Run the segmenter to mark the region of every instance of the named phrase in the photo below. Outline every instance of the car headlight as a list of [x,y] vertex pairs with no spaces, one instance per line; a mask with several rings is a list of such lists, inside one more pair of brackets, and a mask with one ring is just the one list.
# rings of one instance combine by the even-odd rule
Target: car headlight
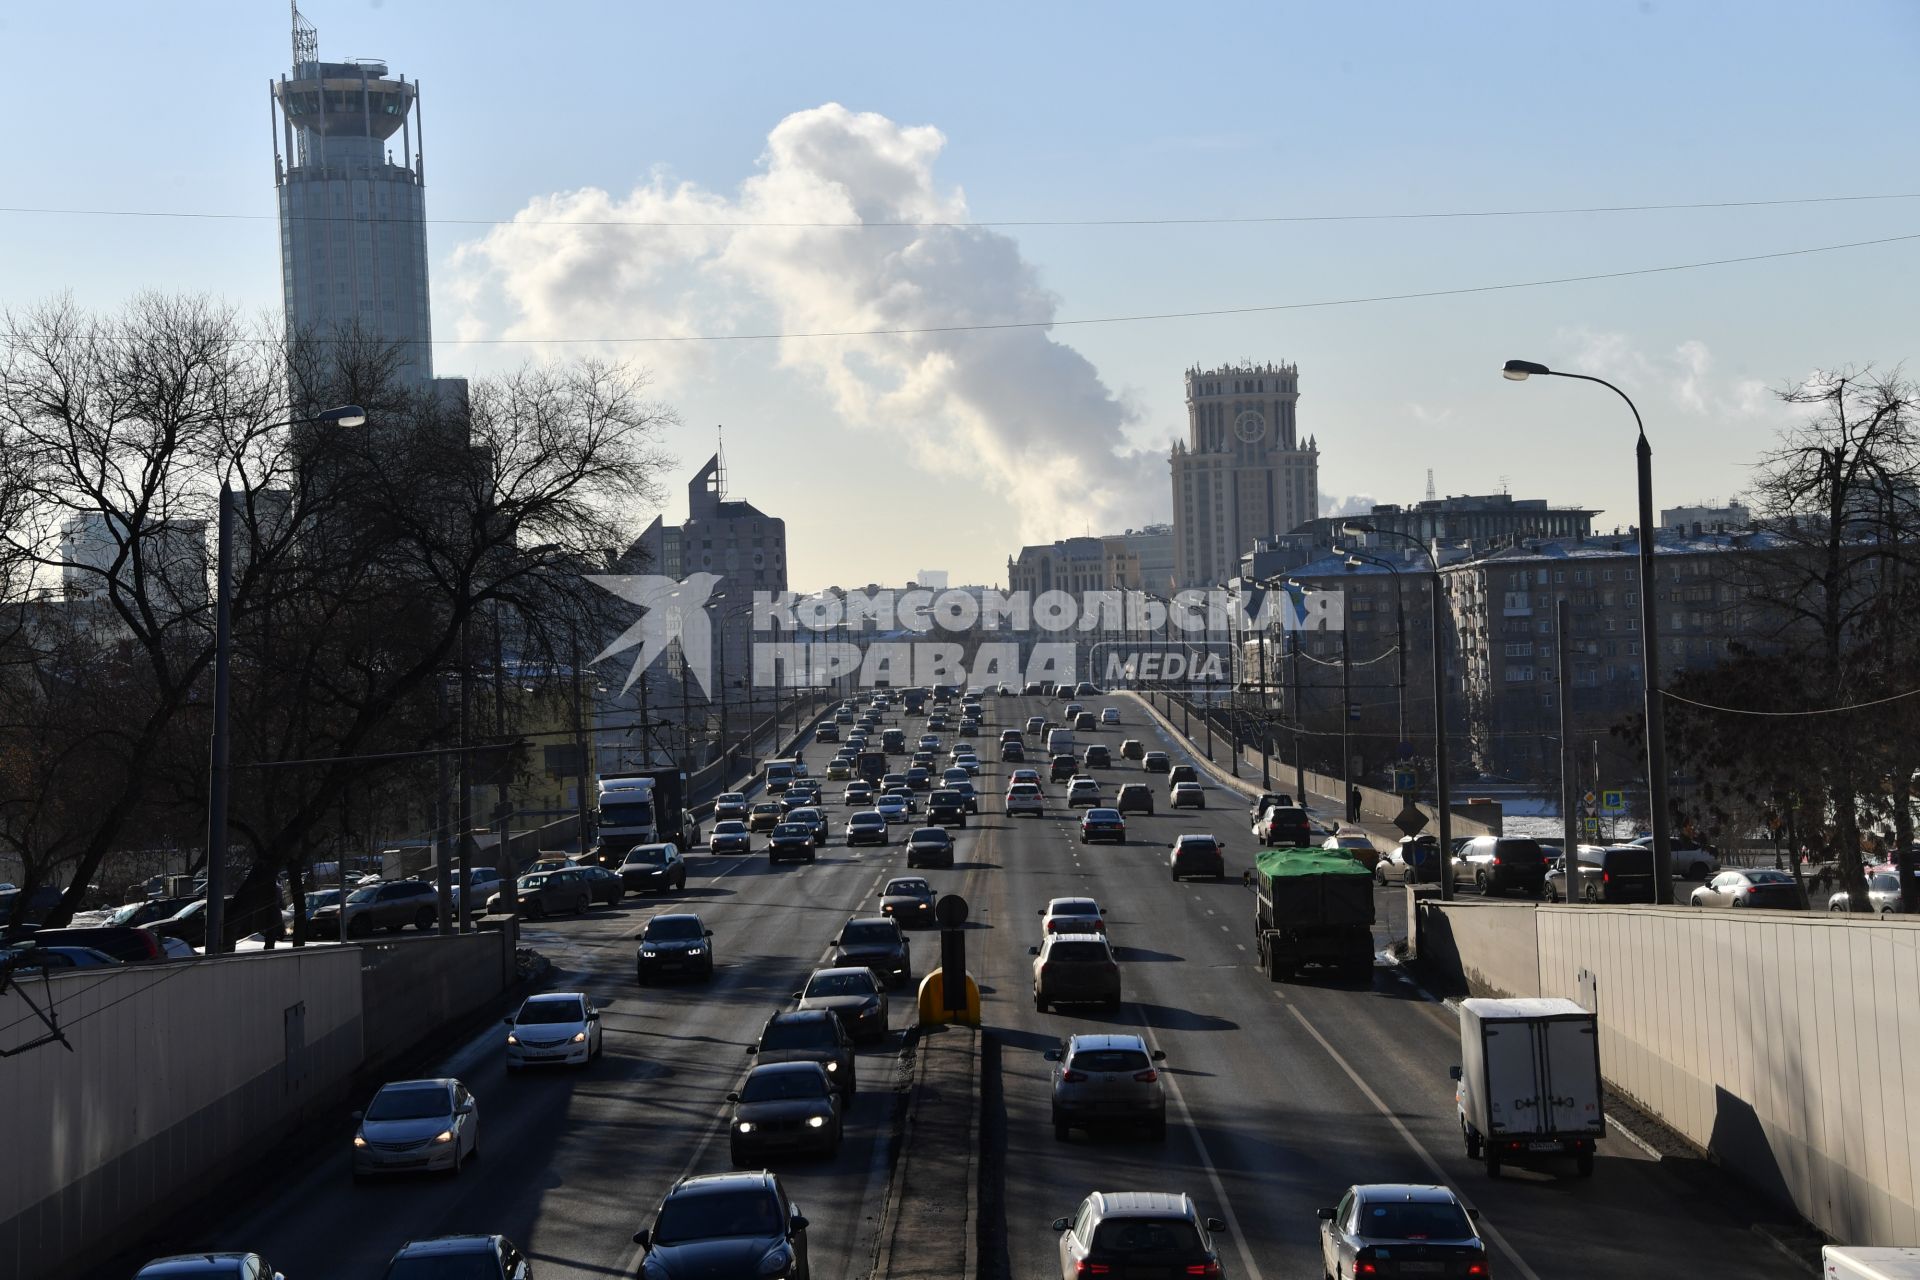
[[688,948],[685,953],[689,956],[699,956],[705,954],[705,948],[701,946],[694,946]]
[[583,1030],[572,1037],[572,1042],[577,1044],[586,1042],[588,1036]]
[[452,1141],[454,1137],[452,1129],[442,1130],[433,1140],[436,1143],[447,1143]]
[[816,1129],[824,1127],[826,1120],[825,1116],[815,1115],[808,1118],[808,1126]]
[[783,1244],[766,1255],[762,1260],[759,1267],[759,1275],[763,1277],[776,1277],[785,1275],[794,1263],[795,1256],[791,1248]]
[[640,950],[640,955],[650,957],[658,954],[657,948],[649,946],[643,946]]
[[510,1032],[505,1042],[509,1045],[518,1045],[519,1043],[516,1034]]
[[354,1148],[364,1148],[368,1145],[366,1140],[362,1135],[356,1134],[352,1141]]
[[837,1072],[838,1066],[837,1061],[830,1061],[825,1064],[826,1070],[830,1073]]
[[744,1134],[753,1133],[755,1126],[750,1122],[742,1121],[737,1124],[737,1132]]

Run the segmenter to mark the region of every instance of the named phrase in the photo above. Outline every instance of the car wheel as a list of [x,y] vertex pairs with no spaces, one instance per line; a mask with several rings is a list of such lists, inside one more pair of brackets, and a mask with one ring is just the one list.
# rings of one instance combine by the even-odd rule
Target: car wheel
[[1576,1170],[1579,1177],[1586,1178],[1591,1177],[1594,1171],[1595,1157],[1593,1151],[1582,1151],[1576,1155]]
[[1036,1011],[1043,1013],[1048,1012],[1049,1002],[1044,998],[1036,994],[1034,1001],[1035,1005]]
[[527,909],[534,918],[544,920],[547,914],[544,902],[540,900],[535,900],[527,905]]
[[363,915],[354,918],[349,921],[347,929],[348,936],[352,938],[364,938],[370,936],[372,929],[371,921]]
[[1056,1121],[1053,1127],[1056,1141],[1065,1142],[1069,1140],[1070,1126]]
[[1467,1129],[1463,1121],[1462,1132],[1466,1157],[1470,1160],[1480,1160],[1482,1153],[1482,1145],[1478,1136]]
[[749,1163],[751,1154],[738,1144],[730,1144],[730,1162],[736,1168],[745,1168]]
[[432,932],[436,925],[436,911],[424,908],[417,912],[414,922],[416,929],[423,933]]
[[703,980],[708,982],[712,981],[714,974],[714,964],[710,958],[703,971]]
[[649,981],[646,971],[642,967],[637,969],[637,984],[643,987],[647,986]]
[[1502,1165],[1499,1152],[1491,1146],[1486,1148],[1485,1161],[1487,1175],[1491,1178],[1500,1178],[1502,1171]]
[[1601,898],[1601,894],[1598,886],[1588,885],[1585,889],[1584,894],[1586,901],[1591,904],[1596,904],[1600,902]]
[[1177,869],[1170,869],[1170,877],[1172,881],[1176,883],[1180,881],[1181,877]]
[[1150,1137],[1157,1142],[1165,1142],[1167,1137],[1167,1121],[1163,1112],[1150,1123]]

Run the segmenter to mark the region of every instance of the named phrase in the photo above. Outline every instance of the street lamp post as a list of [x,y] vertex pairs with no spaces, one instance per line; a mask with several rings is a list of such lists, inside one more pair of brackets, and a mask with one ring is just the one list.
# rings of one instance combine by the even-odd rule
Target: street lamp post
[[1441,574],[1438,560],[1430,548],[1419,539],[1396,530],[1380,529],[1363,522],[1346,522],[1341,531],[1348,536],[1378,535],[1392,537],[1411,544],[1426,558],[1431,574],[1430,609],[1433,676],[1436,800],[1442,896],[1444,901],[1454,897],[1454,875],[1451,849],[1452,839],[1450,785],[1449,778],[1443,637],[1445,622]]
[[[232,552],[235,500],[241,495],[222,477],[217,524],[215,674],[210,753],[209,804],[207,818],[207,869],[206,954],[213,955],[224,951],[226,861],[228,832],[230,745],[229,732],[231,636]],[[342,405],[311,416],[274,424],[265,429],[324,424],[352,428],[366,423],[366,411],[357,405]],[[340,914],[343,925],[346,917],[344,900]]]
[[[1357,568],[1364,564],[1370,564],[1387,569],[1393,575],[1396,619],[1396,642],[1398,690],[1398,736],[1400,744],[1407,742],[1406,702],[1407,682],[1404,603],[1400,585],[1400,570],[1391,560],[1351,550],[1346,561],[1349,568]],[[1334,548],[1336,554],[1340,553],[1340,548]]]
[[1643,670],[1647,769],[1656,897],[1657,904],[1670,904],[1674,901],[1662,695],[1659,678],[1654,523],[1652,492],[1651,448],[1637,407],[1624,391],[1603,379],[1589,375],[1556,371],[1534,361],[1508,360],[1502,374],[1511,381],[1524,381],[1531,375],[1556,376],[1596,383],[1610,390],[1627,403],[1637,428],[1636,458],[1638,495],[1638,536],[1640,567],[1640,596],[1644,663]]

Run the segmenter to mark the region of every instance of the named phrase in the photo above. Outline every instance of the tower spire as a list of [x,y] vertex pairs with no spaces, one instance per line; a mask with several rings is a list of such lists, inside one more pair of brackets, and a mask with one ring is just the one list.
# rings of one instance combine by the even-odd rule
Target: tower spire
[[1435,488],[1433,468],[1428,468],[1426,474],[1426,484],[1425,497],[1427,501],[1435,501],[1437,497]]

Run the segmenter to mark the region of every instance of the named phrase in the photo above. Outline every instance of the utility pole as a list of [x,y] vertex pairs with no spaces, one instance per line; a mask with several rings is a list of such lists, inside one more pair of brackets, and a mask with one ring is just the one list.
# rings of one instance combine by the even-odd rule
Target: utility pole
[[1559,726],[1561,742],[1561,803],[1563,814],[1563,836],[1564,862],[1571,901],[1581,901],[1584,873],[1578,858],[1577,821],[1575,813],[1576,769],[1572,732],[1571,697],[1571,608],[1569,600],[1563,596],[1556,604],[1557,651],[1556,660],[1559,695]]
[[[444,937],[457,931],[458,925],[453,908],[453,869],[454,843],[448,830],[449,808],[447,797],[449,768],[444,745],[435,757],[435,787],[432,817],[435,833],[436,894],[438,923],[437,932]],[[435,678],[436,706],[435,725],[443,731],[447,716],[445,674]]]
[[1262,790],[1268,792],[1271,788],[1271,757],[1272,733],[1268,659],[1269,628],[1262,626],[1257,636],[1259,671],[1259,724],[1261,735],[1262,773]]
[[1299,804],[1305,804],[1306,790],[1303,749],[1304,711],[1301,701],[1300,660],[1300,632],[1297,626],[1290,631],[1292,638],[1291,667],[1292,697],[1291,702],[1295,727],[1294,738],[1294,759],[1296,778],[1295,800]]
[[1349,744],[1349,732],[1352,714],[1350,674],[1351,676],[1349,629],[1343,625],[1341,633],[1342,688],[1341,750],[1342,754],[1341,767],[1343,811],[1349,815],[1349,821],[1357,818],[1351,798],[1353,793],[1351,774],[1352,755]]
[[576,796],[580,847],[583,853],[590,847],[591,828],[588,786],[591,771],[589,762],[584,710],[581,659],[577,624],[570,624],[570,666],[572,674],[572,725],[578,757],[576,775]]
[[[472,678],[471,616],[462,620],[460,631],[459,768],[459,830],[457,836],[457,849],[459,884],[458,931],[464,933],[471,932],[473,911],[472,888],[472,849],[471,842],[472,820],[471,686]],[[343,909],[342,918],[344,927],[345,913]]]
[[517,880],[510,850],[510,822],[511,806],[508,796],[508,784],[511,773],[512,758],[506,745],[504,646],[497,603],[491,617],[493,642],[494,708],[494,728],[497,750],[488,754],[494,763],[496,803],[495,810],[498,838],[495,863],[501,882],[500,893],[506,912],[517,914]]

